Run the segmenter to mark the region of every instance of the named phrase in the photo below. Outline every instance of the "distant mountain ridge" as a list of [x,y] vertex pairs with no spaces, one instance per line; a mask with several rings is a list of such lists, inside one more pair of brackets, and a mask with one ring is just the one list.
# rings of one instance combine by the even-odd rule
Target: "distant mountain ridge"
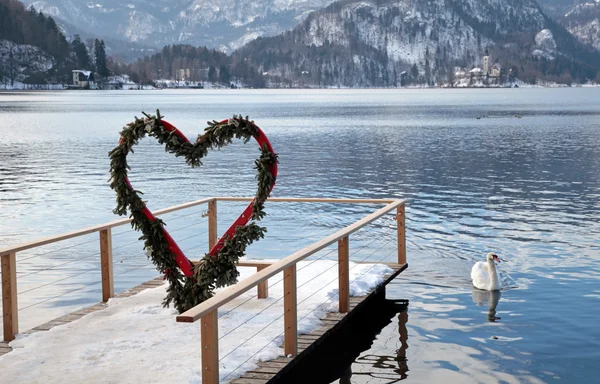
[[274,35],[293,27],[312,11],[328,5],[333,0],[151,0],[129,0],[124,2],[117,0],[97,0],[93,2],[80,2],[72,0],[25,0],[25,3],[68,24],[97,36],[104,36],[161,48],[162,46],[176,43],[198,45],[230,51],[240,47],[257,37]]
[[504,68],[511,68],[514,74],[531,81],[538,77],[557,81],[563,74],[582,81],[595,77],[600,63],[600,55],[580,43],[561,26],[547,17],[534,0],[432,0],[428,1],[392,0],[364,1],[346,0],[331,4],[323,10],[313,13],[293,30],[276,37],[262,38],[250,43],[234,54],[242,58],[247,58],[262,71],[278,81],[294,79],[295,83],[322,86],[395,86],[401,83],[404,76],[416,83],[440,83],[451,80],[454,65],[469,68],[480,65],[487,49]]

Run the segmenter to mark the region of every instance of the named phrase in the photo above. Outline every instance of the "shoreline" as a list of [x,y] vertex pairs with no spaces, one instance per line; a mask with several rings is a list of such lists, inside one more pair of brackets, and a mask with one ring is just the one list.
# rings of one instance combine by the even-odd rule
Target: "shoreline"
[[162,88],[146,89],[108,90],[70,89],[66,88],[62,89],[4,89],[0,88],[0,94],[9,93],[55,92],[71,91],[80,92],[125,92],[179,90],[208,91],[228,91],[233,90],[237,91],[252,90],[433,90],[437,89],[444,90],[457,90],[476,89],[480,90],[499,89],[529,89],[533,88],[540,89],[559,89],[582,88],[600,88],[600,84],[579,84],[570,86],[566,85],[538,85],[525,84],[515,87],[505,87],[501,86],[493,87],[488,86],[464,87],[434,86],[419,86],[397,87],[289,87],[241,88],[232,89],[226,87],[220,88],[207,88],[185,87]]

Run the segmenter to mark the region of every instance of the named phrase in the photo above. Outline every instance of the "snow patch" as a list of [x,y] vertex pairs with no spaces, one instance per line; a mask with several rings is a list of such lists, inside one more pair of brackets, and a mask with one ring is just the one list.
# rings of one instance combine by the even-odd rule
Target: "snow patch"
[[544,29],[536,34],[535,38],[536,48],[531,52],[535,56],[542,57],[551,60],[553,60],[556,54],[557,46],[552,33],[549,29]]
[[542,29],[535,37],[536,46],[540,49],[545,51],[552,52],[556,51],[557,46],[552,33],[549,29]]

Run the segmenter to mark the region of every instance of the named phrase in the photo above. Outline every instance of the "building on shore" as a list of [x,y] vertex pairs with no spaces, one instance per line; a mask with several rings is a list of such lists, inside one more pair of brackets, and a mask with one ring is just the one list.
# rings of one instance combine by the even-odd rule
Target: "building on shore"
[[97,87],[93,73],[91,71],[83,70],[72,70],[72,88],[89,89],[96,89]]
[[476,67],[471,70],[470,69],[470,74],[471,78],[480,78],[484,76],[484,70],[478,67]]
[[140,85],[132,81],[128,75],[125,74],[121,75],[117,75],[109,76],[106,81],[101,83],[101,89],[108,90],[135,90],[140,89]]
[[453,71],[453,78],[450,85],[452,87],[477,87],[500,86],[501,84],[502,68],[500,64],[496,62],[490,68],[490,64],[493,62],[491,57],[486,50],[485,54],[482,58],[482,67],[475,66],[471,69],[459,67],[455,67]]
[[499,78],[501,78],[500,77],[502,73],[502,69],[499,63],[495,63],[491,70],[489,74],[490,77]]

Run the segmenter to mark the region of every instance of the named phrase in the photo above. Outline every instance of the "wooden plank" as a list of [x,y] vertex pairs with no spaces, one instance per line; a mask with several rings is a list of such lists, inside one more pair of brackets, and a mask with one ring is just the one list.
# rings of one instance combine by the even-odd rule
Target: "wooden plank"
[[243,376],[244,379],[256,379],[267,380],[271,379],[274,375],[271,373],[263,373],[248,372],[247,374],[246,372]]
[[272,367],[260,367],[250,371],[250,372],[257,373],[270,373],[275,374],[279,372],[280,370],[280,368]]
[[241,260],[236,263],[237,266],[244,267],[266,267],[270,266],[275,263],[275,261],[263,260]]
[[217,224],[217,200],[212,200],[208,202],[208,242],[209,252],[214,246],[218,242]]
[[317,340],[321,337],[320,336],[314,335],[302,335],[298,337],[298,342],[312,342]]
[[201,347],[202,365],[202,384],[218,384],[219,380],[219,363],[218,340],[218,312],[215,311],[203,317],[202,318],[200,323],[201,329]]
[[268,382],[268,380],[264,379],[244,378],[241,378],[231,381],[231,384],[264,384]]
[[349,285],[350,287],[349,278],[349,236],[338,240],[338,268],[339,272],[338,276],[339,294],[339,313],[347,313],[349,309]]
[[219,308],[226,303],[246,292],[256,286],[261,282],[271,277],[302,260],[316,253],[343,238],[348,236],[363,227],[367,225],[393,210],[405,202],[401,200],[397,200],[366,216],[362,219],[309,246],[304,248],[281,260],[233,286],[223,290],[210,299],[176,317],[178,322],[194,322],[204,315]]
[[101,266],[102,288],[102,301],[107,302],[110,298],[114,297],[114,283],[113,266],[112,243],[112,239],[111,228],[100,230],[100,246]]
[[[0,250],[0,255],[9,254],[61,241],[89,234],[97,232],[104,229],[112,228],[130,223],[132,219],[126,218],[90,227],[53,236],[43,238]],[[215,198],[207,198],[174,206],[162,209],[153,213],[156,216],[207,203]]]
[[346,315],[345,313],[330,313],[325,317],[328,319],[339,321],[343,319]]
[[406,251],[405,228],[405,207],[406,206],[402,205],[397,208],[397,217],[396,215],[397,223],[397,229],[398,251],[398,264],[406,264]]
[[3,311],[3,340],[7,342],[14,340],[15,336],[19,332],[18,321],[17,283],[16,272],[16,254],[15,252],[7,254],[1,256],[2,287]]
[[276,359],[271,361],[283,362],[284,363],[288,363],[292,361],[293,359],[294,358],[283,357],[285,356],[281,356]]
[[296,264],[287,268],[284,272],[284,342],[284,352],[286,356],[296,356],[298,352],[297,341],[297,295],[296,272]]
[[[258,293],[258,299],[264,299],[268,298],[268,279],[264,281],[260,282],[257,287]],[[267,267],[264,266],[260,266],[256,268],[258,272],[259,272]]]
[[256,364],[260,367],[272,367],[281,369],[287,365],[287,363],[278,362],[272,361],[267,361],[263,362],[259,362]]

